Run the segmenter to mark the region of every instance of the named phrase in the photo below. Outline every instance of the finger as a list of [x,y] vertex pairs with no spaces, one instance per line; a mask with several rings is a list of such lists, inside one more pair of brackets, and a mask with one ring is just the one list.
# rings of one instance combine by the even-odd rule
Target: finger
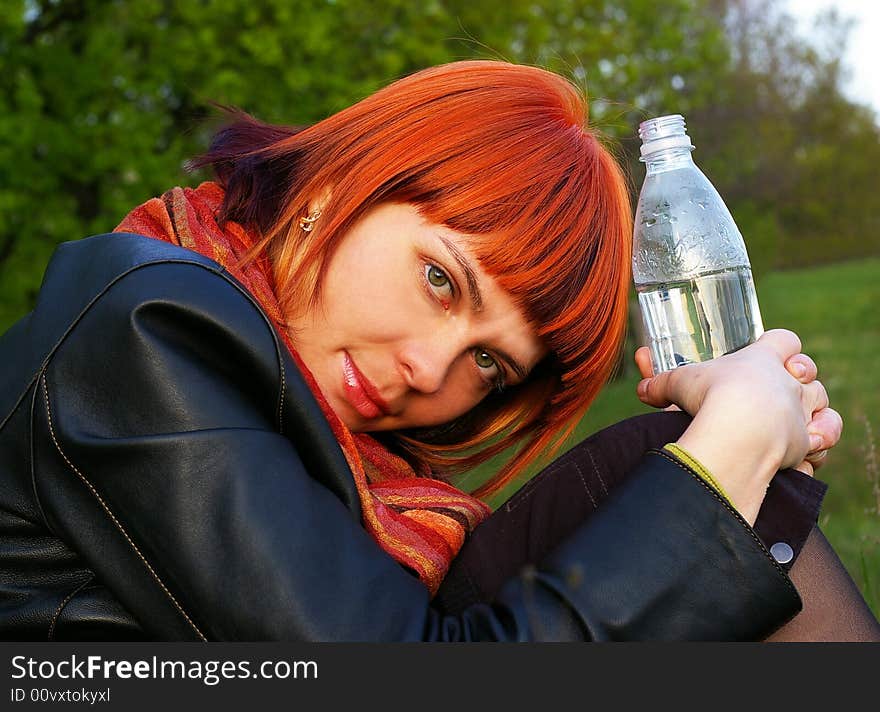
[[807,431],[810,436],[810,453],[824,451],[834,447],[839,441],[842,433],[843,421],[839,413],[831,408],[823,408],[815,413],[807,426]]
[[650,349],[644,345],[636,350],[634,357],[636,364],[643,378],[649,378],[654,375],[652,363],[651,364]]
[[772,349],[780,358],[783,362],[792,356],[801,352],[801,342],[799,337],[794,332],[784,329],[774,329],[765,332],[757,341],[756,344],[760,344],[767,348]]
[[799,353],[792,356],[785,362],[785,366],[790,374],[802,383],[808,383],[816,379],[818,374],[818,369],[813,359],[804,353]]
[[821,450],[817,452],[808,454],[805,458],[805,461],[809,463],[813,467],[814,471],[820,468],[825,462],[827,458],[828,452],[827,450]]
[[809,461],[805,460],[793,468],[810,476],[814,476],[814,467]]
[[829,398],[826,390],[823,384],[818,379],[803,385],[804,393],[803,403],[811,415],[829,406]]
[[655,377],[643,379],[637,386],[637,394],[640,400],[648,405],[660,408],[664,408],[673,404],[667,395],[669,375],[670,372],[664,372]]

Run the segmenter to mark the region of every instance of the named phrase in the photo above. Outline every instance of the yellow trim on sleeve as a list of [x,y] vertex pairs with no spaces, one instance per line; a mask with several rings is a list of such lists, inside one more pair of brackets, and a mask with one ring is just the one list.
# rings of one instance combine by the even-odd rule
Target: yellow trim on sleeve
[[676,443],[669,443],[664,445],[663,449],[669,452],[693,469],[696,473],[730,503],[732,504],[730,499],[721,486],[708,470],[695,458],[691,454]]

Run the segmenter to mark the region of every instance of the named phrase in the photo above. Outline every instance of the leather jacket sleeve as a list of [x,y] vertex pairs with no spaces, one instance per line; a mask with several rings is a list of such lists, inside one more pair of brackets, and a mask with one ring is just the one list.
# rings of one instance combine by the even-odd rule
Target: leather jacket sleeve
[[423,585],[377,546],[361,526],[357,495],[325,420],[264,315],[240,286],[220,271],[195,264],[157,263],[134,270],[109,287],[72,328],[39,376],[32,438],[35,491],[47,522],[80,555],[149,633],[159,639],[364,641],[497,640],[758,639],[784,623],[801,608],[797,591],[749,526],[693,473],[661,453],[648,454],[628,481],[551,555],[507,582],[491,605],[475,605],[453,616],[435,610]]

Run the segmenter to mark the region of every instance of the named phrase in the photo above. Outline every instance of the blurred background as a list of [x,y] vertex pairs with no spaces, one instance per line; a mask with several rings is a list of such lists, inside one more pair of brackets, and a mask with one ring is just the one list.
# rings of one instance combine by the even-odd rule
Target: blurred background
[[[57,243],[111,230],[130,208],[174,185],[194,185],[209,176],[184,172],[184,161],[205,149],[218,115],[211,102],[237,106],[267,121],[290,124],[312,123],[401,76],[429,65],[466,58],[500,58],[548,67],[572,79],[591,99],[591,124],[603,133],[630,175],[634,204],[644,173],[638,154],[637,124],[644,119],[670,113],[684,114],[695,149],[694,158],[728,204],[747,243],[766,328],[785,327],[798,331],[846,425],[843,438],[818,474],[831,485],[820,523],[875,612],[880,614],[880,480],[877,445],[880,422],[880,134],[877,99],[868,90],[880,70],[878,38],[859,25],[862,10],[873,8],[873,0],[852,0],[836,10],[813,0],[422,0],[3,0],[0,13],[0,333],[31,308],[49,257]],[[638,342],[638,312],[634,304],[627,356],[578,431],[579,438],[617,420],[648,410],[634,396],[637,377],[630,357]],[[862,55],[846,53],[851,36],[858,36]]]

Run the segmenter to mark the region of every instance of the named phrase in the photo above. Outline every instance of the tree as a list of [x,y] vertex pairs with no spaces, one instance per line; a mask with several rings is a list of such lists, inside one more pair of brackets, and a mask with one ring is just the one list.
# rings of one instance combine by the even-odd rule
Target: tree
[[700,164],[728,203],[746,240],[757,273],[773,269],[877,254],[879,246],[876,212],[871,209],[880,156],[880,134],[872,111],[843,97],[843,55],[851,23],[832,11],[817,19],[824,41],[807,42],[792,31],[795,24],[773,0],[732,0],[716,3],[713,9],[724,23],[731,51],[731,64],[719,78],[715,100],[695,110],[689,118]]
[[[205,0],[181,3],[170,0],[19,0],[0,7],[0,331],[31,307],[47,258],[57,243],[112,229],[130,208],[176,184],[193,184],[207,175],[188,176],[183,161],[205,149],[217,114],[209,102],[238,106],[265,120],[296,125],[316,121],[403,75],[432,64],[467,58],[501,58],[546,66],[571,77],[591,98],[591,122],[616,141],[612,147],[633,175],[633,196],[643,172],[636,161],[638,121],[664,113],[684,113],[698,142],[700,161],[744,225],[751,249],[751,234],[776,235],[770,242],[777,253],[808,214],[817,234],[829,227],[816,200],[799,214],[798,201],[827,176],[832,147],[818,124],[853,108],[840,96],[828,55],[811,56],[797,41],[760,17],[764,7],[744,0],[542,0],[428,0],[416,4],[405,0]],[[846,121],[847,182],[868,181],[877,144],[869,116]],[[856,190],[847,196],[847,234],[878,235],[864,231],[875,224]],[[776,74],[761,53],[784,64],[797,57],[796,71]],[[738,33],[732,14],[740,6],[752,29]],[[791,170],[792,149],[804,149],[800,174]],[[774,33],[791,41],[783,47],[762,48]],[[832,89],[810,93],[822,76]],[[787,105],[805,107],[797,124]],[[810,137],[795,148],[793,136]]]

